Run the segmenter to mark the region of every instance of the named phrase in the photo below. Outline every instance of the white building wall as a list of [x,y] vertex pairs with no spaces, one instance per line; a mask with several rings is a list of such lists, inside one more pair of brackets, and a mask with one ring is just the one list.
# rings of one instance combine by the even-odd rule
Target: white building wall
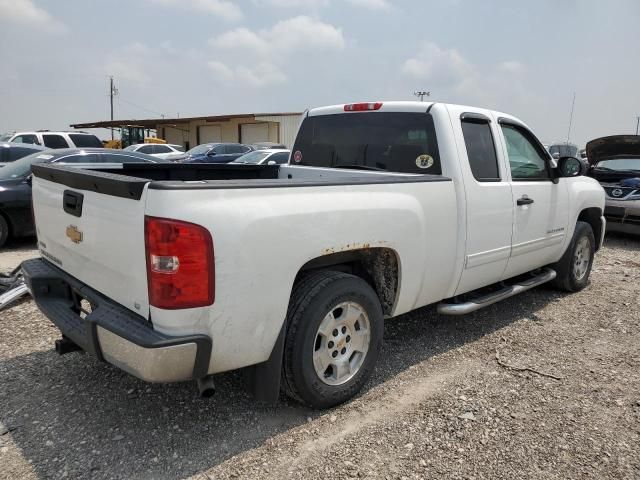
[[254,120],[262,122],[277,122],[279,125],[279,142],[290,148],[292,147],[296,137],[298,129],[302,119],[302,114],[300,115],[267,116],[256,116]]

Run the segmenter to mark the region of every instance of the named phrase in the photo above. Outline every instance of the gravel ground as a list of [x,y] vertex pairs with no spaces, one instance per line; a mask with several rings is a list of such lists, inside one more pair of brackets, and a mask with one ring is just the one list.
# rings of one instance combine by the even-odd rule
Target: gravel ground
[[[610,236],[597,258],[589,288],[570,296],[542,287],[463,318],[442,317],[428,307],[385,324],[385,343],[376,373],[358,399],[330,411],[317,412],[283,400],[274,408],[257,405],[244,393],[240,374],[227,374],[217,377],[218,394],[209,400],[198,399],[193,384],[148,385],[78,352],[60,358],[51,350],[58,333],[28,300],[0,314],[0,478],[176,478],[211,479],[244,478],[379,478],[383,479],[444,478],[640,478],[640,241],[634,237]],[[0,253],[0,270],[34,253],[32,245],[18,246],[18,252]],[[502,365],[533,369],[520,371]]]

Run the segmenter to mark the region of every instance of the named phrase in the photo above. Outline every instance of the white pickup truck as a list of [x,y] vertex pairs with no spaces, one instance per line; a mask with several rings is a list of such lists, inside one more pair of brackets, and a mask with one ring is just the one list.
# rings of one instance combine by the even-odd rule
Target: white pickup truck
[[605,229],[603,190],[595,180],[584,176],[582,162],[569,156],[555,162],[525,124],[512,116],[480,108],[421,102],[376,102],[332,106],[310,110],[301,123],[289,164],[272,166],[232,165],[125,165],[121,171],[83,171],[53,166],[34,166],[33,203],[41,258],[25,262],[22,270],[37,305],[63,333],[56,346],[59,354],[82,349],[144,380],[154,382],[197,380],[203,396],[213,393],[211,374],[245,368],[250,389],[258,399],[276,401],[280,389],[293,398],[317,408],[333,406],[355,395],[373,371],[382,341],[383,320],[434,303],[441,314],[465,314],[549,281],[568,292],[586,287],[595,251],[600,247]]

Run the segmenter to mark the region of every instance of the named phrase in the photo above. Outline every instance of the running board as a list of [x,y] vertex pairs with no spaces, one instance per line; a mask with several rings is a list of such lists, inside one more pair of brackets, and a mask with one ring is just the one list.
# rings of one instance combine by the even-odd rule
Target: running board
[[460,303],[447,303],[443,302],[439,303],[437,309],[438,313],[448,315],[464,315],[480,309],[538,286],[554,279],[557,275],[555,271],[549,268],[544,268],[542,272],[525,280],[518,281],[518,283],[506,286],[500,290],[479,296],[472,300]]

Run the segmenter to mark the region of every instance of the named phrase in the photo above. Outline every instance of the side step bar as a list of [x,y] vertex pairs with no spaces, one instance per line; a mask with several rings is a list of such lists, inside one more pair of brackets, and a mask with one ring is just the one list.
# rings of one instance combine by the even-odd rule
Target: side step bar
[[549,268],[544,268],[540,273],[525,280],[518,281],[518,283],[509,285],[497,291],[475,297],[471,300],[460,303],[447,303],[443,302],[439,303],[437,309],[438,313],[448,315],[464,315],[480,309],[538,286],[554,279],[557,275],[555,271]]

